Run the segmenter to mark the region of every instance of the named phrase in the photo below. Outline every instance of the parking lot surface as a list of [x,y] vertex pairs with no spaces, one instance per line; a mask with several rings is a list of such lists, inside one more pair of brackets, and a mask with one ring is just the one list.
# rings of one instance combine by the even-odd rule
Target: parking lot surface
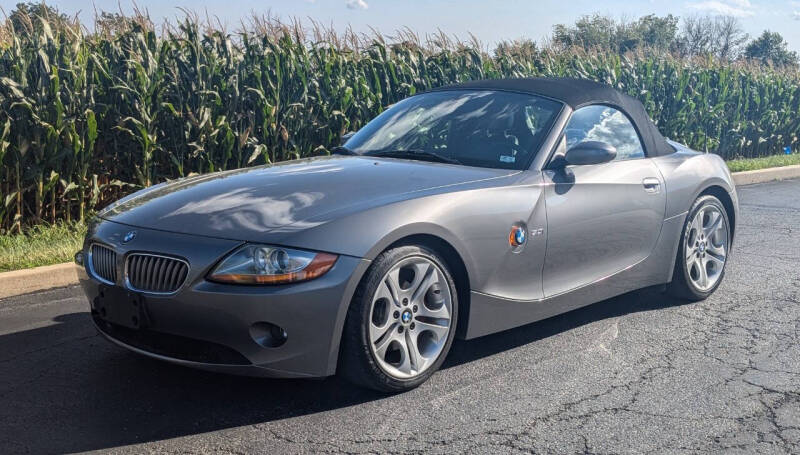
[[378,452],[501,453],[528,452],[725,452],[800,453],[800,180],[740,187],[741,212],[728,274],[718,291],[706,301],[687,305],[650,290],[629,294],[528,326],[474,340],[456,342],[443,369],[415,391],[390,397],[353,387],[339,380],[276,380],[233,377],[195,371],[143,358],[111,345],[96,334],[87,312],[88,304],[77,287],[0,300],[0,454],[79,451],[214,453]]

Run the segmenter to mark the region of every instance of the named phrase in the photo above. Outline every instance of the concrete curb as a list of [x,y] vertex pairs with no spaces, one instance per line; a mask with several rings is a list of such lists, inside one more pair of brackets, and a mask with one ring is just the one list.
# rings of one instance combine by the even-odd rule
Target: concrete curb
[[[78,284],[77,271],[77,266],[72,262],[29,269],[0,273],[0,299],[54,288],[74,285]],[[733,173],[734,182],[738,185],[747,185],[794,178],[800,178],[800,164],[782,167]]]
[[800,178],[800,165],[787,166],[750,171],[737,172],[732,174],[736,185],[745,185],[795,178]]
[[54,288],[74,285],[78,283],[77,267],[73,262],[0,273],[0,299],[13,296]]

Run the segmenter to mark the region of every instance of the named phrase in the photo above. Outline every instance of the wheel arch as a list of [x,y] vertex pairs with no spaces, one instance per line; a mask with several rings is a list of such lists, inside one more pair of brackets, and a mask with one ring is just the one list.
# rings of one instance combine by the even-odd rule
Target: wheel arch
[[713,196],[720,200],[726,210],[730,224],[731,238],[731,244],[732,244],[735,236],[736,218],[736,212],[733,200],[727,191],[722,187],[718,185],[712,185],[707,187],[699,193],[698,198],[707,195]]
[[695,196],[690,200],[684,216],[681,217],[681,227],[676,233],[677,237],[674,241],[673,252],[670,262],[666,283],[671,283],[674,278],[674,274],[678,252],[680,248],[680,241],[686,220],[689,215],[691,208],[698,199],[706,195],[710,195],[715,197],[720,200],[727,213],[730,224],[731,234],[731,245],[733,245],[736,219],[736,206],[727,190],[720,184],[714,182],[707,185],[697,192]]
[[665,291],[675,297],[692,301],[702,300],[710,296],[719,285],[724,275],[724,269],[718,281],[708,290],[695,289],[688,283],[686,273],[679,259],[685,255],[681,241],[684,237],[692,210],[698,200],[706,196],[711,196],[717,199],[722,205],[727,216],[730,232],[730,245],[733,244],[737,211],[737,203],[724,186],[712,183],[701,190],[692,200],[683,222],[672,265],[669,280],[666,285]]
[[[469,318],[470,300],[470,279],[466,264],[460,253],[450,242],[439,236],[428,233],[413,233],[395,239],[390,243],[379,250],[373,251],[368,263],[371,265],[372,260],[383,252],[400,246],[413,245],[423,246],[431,249],[443,257],[455,281],[458,294],[458,315],[456,337],[464,339]],[[352,303],[357,294],[356,290],[368,276],[369,266],[364,268],[355,281],[355,285],[342,312],[342,317],[333,342],[329,364],[329,374],[335,374],[342,361],[342,354],[345,318]]]
[[470,279],[466,264],[456,248],[444,239],[438,236],[431,234],[410,234],[395,241],[387,247],[384,251],[401,246],[408,245],[416,245],[428,247],[443,257],[456,283],[458,299],[458,315],[456,337],[463,338],[466,333],[466,326],[469,319],[470,299]]

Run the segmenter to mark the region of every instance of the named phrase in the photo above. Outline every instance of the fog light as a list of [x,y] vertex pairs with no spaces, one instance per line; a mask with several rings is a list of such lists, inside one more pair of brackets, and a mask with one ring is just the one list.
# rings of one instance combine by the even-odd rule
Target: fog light
[[288,338],[287,332],[282,328],[274,324],[267,322],[259,322],[254,324],[250,328],[250,334],[253,340],[261,346],[273,348],[278,347],[284,344]]
[[83,253],[79,251],[80,252],[75,253],[74,258],[75,263],[78,265],[83,266],[84,262],[83,263],[84,260]]

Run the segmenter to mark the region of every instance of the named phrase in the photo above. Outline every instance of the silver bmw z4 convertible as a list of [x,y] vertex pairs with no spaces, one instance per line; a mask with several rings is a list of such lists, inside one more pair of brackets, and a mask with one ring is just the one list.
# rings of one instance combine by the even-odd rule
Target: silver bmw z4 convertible
[[284,377],[318,377],[339,374],[361,385],[388,392],[406,391],[426,381],[442,364],[455,337],[469,339],[534,322],[643,287],[662,286],[667,293],[689,300],[704,300],[721,284],[734,237],[739,206],[733,182],[725,163],[716,155],[696,152],[663,138],[638,101],[607,86],[581,80],[536,78],[468,82],[412,96],[391,106],[327,156],[191,177],[150,187],[116,202],[98,214],[75,261],[84,265],[81,279],[98,331],[112,342],[140,354],[191,367],[238,374]]

